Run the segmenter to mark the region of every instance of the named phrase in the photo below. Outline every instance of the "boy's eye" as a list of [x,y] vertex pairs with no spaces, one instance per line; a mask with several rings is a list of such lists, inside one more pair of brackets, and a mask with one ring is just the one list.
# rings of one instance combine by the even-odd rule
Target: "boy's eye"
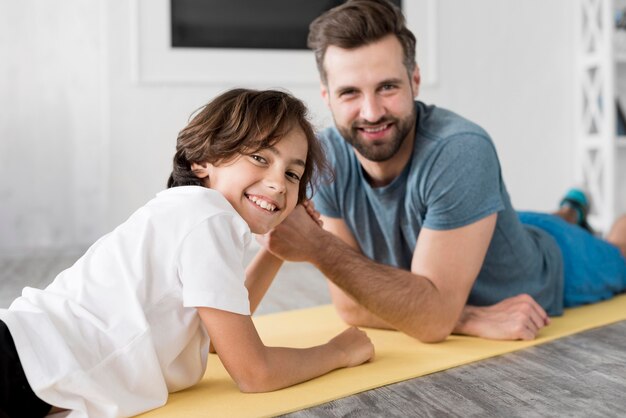
[[254,154],[250,156],[252,157],[251,158],[256,161],[260,163],[265,164],[267,163],[267,160],[263,157],[259,155]]
[[286,175],[293,180],[299,182],[301,178],[297,173],[293,172],[287,172]]

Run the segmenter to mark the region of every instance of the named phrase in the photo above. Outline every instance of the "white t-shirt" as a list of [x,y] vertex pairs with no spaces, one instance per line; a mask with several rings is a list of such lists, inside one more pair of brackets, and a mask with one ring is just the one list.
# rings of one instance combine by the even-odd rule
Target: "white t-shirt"
[[196,186],[170,188],[160,193],[115,230],[101,238],[71,267],[59,274],[45,290],[26,288],[7,310],[0,310],[0,317],[10,329],[29,383],[38,397],[53,405],[72,410],[70,417],[109,417],[130,416],[164,405],[169,393],[192,386],[200,380],[205,370],[208,350],[208,338],[195,307],[206,306],[245,315],[250,315],[248,294],[244,284],[244,253],[251,236],[249,227],[222,195],[213,190]]

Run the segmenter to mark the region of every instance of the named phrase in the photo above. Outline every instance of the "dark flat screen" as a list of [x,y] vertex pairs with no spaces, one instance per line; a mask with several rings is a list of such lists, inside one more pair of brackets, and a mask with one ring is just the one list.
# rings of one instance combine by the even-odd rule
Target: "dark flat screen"
[[[344,2],[339,0],[171,0],[171,37],[172,47],[229,48],[294,49],[307,49],[306,42],[309,24],[323,12]],[[392,2],[401,7],[401,0],[397,0]]]

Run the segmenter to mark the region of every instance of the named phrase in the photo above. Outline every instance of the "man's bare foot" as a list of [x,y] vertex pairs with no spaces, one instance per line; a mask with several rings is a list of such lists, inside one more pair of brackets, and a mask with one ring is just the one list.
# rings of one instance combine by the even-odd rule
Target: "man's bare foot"
[[625,258],[626,256],[626,215],[622,215],[613,225],[606,238],[609,242],[620,248],[620,249]]
[[578,212],[573,208],[569,206],[562,206],[560,209],[553,213],[553,214],[562,218],[567,222],[571,224],[577,224],[578,222]]

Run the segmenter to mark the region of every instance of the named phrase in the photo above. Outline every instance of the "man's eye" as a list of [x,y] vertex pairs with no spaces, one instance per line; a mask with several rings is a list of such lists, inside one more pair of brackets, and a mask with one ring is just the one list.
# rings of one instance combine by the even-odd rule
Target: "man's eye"
[[340,97],[350,97],[355,95],[356,94],[356,90],[345,90],[340,93]]

